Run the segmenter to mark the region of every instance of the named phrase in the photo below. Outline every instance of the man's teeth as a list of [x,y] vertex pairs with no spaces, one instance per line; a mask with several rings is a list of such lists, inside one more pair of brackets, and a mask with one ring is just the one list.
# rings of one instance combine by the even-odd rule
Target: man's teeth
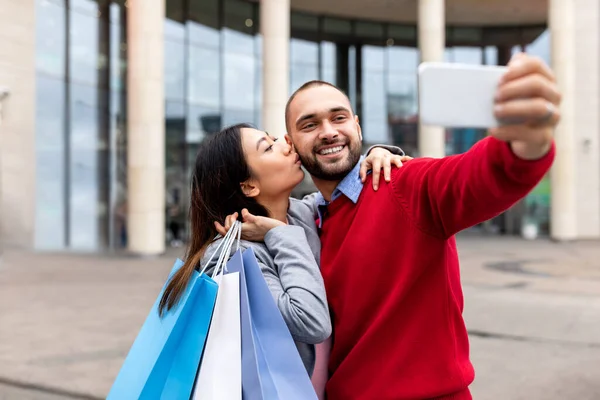
[[324,155],[332,154],[340,152],[343,148],[345,146],[339,146],[335,147],[326,149],[320,151],[319,154]]

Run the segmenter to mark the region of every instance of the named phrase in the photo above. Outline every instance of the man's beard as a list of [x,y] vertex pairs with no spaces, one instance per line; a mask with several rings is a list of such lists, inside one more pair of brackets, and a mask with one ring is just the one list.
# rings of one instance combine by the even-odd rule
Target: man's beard
[[304,156],[298,153],[300,159],[303,167],[310,173],[312,177],[327,181],[341,181],[356,165],[359,162],[361,154],[361,147],[360,145],[353,149],[350,143],[346,143],[349,151],[346,158],[331,164],[326,164],[318,161],[315,150],[307,156]]

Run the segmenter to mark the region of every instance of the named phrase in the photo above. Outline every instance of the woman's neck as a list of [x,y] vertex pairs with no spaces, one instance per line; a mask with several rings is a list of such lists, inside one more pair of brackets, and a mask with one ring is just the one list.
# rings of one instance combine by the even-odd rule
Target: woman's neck
[[264,206],[269,212],[269,217],[278,220],[282,222],[287,223],[287,214],[289,206],[289,193],[283,196],[277,198],[261,199],[258,200],[260,204]]

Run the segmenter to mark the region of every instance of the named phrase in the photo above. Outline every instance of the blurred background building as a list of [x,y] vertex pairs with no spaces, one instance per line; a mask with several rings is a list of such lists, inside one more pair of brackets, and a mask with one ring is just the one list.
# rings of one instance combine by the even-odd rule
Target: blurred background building
[[[439,156],[464,152],[485,135],[483,130],[418,127],[417,66],[421,60],[505,66],[514,52],[523,51],[539,56],[554,67],[565,97],[562,127],[556,131],[560,152],[553,172],[525,200],[484,226],[500,234],[520,234],[523,225],[532,224],[542,233],[563,240],[600,237],[600,79],[600,3],[596,0],[331,0],[261,0],[0,0],[0,85],[9,92],[1,101],[0,148],[1,240],[6,245],[42,250],[99,251],[127,248],[136,253],[155,254],[164,251],[165,244],[184,237],[190,169],[200,140],[223,126],[246,121],[277,134],[284,134],[283,108],[289,94],[307,80],[320,79],[335,83],[347,92],[361,120],[366,143],[393,143],[412,155]],[[307,182],[297,194],[312,190]]]

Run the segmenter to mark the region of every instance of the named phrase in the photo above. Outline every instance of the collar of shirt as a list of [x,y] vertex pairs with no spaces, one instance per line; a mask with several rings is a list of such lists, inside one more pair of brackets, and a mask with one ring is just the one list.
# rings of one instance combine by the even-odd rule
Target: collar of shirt
[[316,195],[315,201],[317,208],[319,219],[319,228],[321,228],[327,209],[328,205],[342,195],[344,195],[355,204],[357,203],[363,188],[363,184],[360,178],[360,165],[365,160],[363,156],[355,166],[338,185],[332,194],[330,202],[326,201],[320,192]]

